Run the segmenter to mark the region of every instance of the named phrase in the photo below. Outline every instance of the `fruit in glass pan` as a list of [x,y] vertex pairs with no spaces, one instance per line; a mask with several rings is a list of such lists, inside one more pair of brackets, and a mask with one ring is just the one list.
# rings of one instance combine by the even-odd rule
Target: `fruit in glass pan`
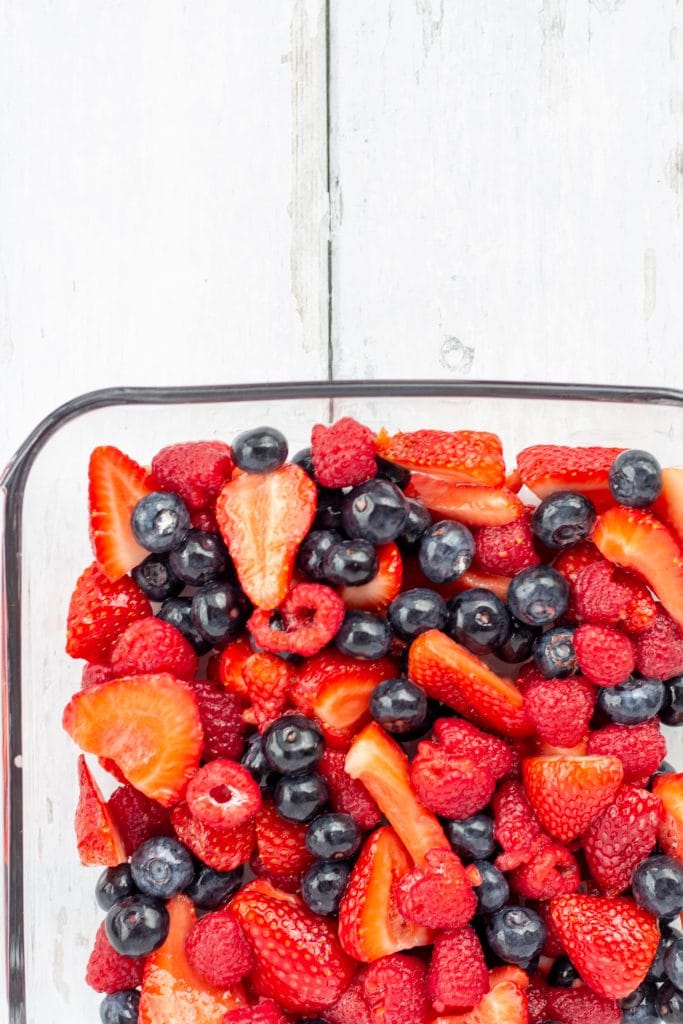
[[289,441],[276,426],[249,426],[232,440],[190,441],[143,454],[152,470],[109,445],[94,450],[89,465],[89,510],[94,559],[77,580],[69,605],[66,650],[84,663],[62,723],[78,747],[76,845],[82,863],[102,868],[94,896],[107,918],[93,938],[86,982],[103,995],[104,1024],[589,1024],[683,1019],[683,776],[667,764],[663,726],[683,725],[683,471],[639,449],[534,445],[506,468],[501,439],[485,431],[428,429],[390,434],[348,418],[312,428],[309,446],[288,459]]

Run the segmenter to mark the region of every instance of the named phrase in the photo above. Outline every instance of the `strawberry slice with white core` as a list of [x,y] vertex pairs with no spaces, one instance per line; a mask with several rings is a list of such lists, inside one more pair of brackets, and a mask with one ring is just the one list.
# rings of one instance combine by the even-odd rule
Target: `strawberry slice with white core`
[[357,586],[346,586],[341,589],[340,594],[346,607],[377,612],[385,610],[400,593],[403,573],[403,565],[399,547],[393,542],[380,546],[377,551],[378,569],[374,578],[365,584]]
[[90,457],[88,473],[89,487],[88,491],[91,541],[97,562],[110,581],[117,581],[146,558],[149,553],[135,539],[131,526],[131,515],[136,504],[155,489],[155,479],[142,467],[114,446],[101,446],[94,449]]
[[672,531],[681,545],[683,545],[683,466],[662,469],[662,493],[653,506],[653,511]]
[[432,1024],[528,1024],[527,998],[523,987],[515,982],[503,979],[499,981],[495,980],[496,971],[491,971],[490,976],[491,988],[474,1008],[466,1012],[438,1016],[433,1019]]
[[525,506],[518,495],[508,489],[458,484],[425,473],[415,472],[411,476],[411,480],[405,491],[407,497],[416,498],[424,504],[434,517],[455,520],[474,527],[504,525],[517,519],[523,514]]
[[543,499],[556,492],[568,490],[583,494],[590,498],[599,512],[615,503],[609,488],[609,472],[614,460],[624,449],[593,446],[577,447],[554,445],[535,445],[522,450],[517,457],[517,465],[522,481],[534,494]]
[[103,866],[114,867],[126,860],[125,846],[100,790],[87,765],[85,758],[81,755],[78,760],[79,799],[75,819],[75,825],[78,853],[83,866]]

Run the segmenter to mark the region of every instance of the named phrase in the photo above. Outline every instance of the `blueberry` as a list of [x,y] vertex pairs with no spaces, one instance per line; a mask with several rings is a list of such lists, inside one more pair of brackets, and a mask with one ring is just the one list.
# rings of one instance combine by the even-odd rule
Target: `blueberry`
[[566,491],[555,493],[544,499],[534,511],[531,522],[532,531],[541,543],[550,549],[559,549],[574,545],[588,537],[594,525],[596,516],[595,507],[589,499],[581,494]]
[[546,927],[540,916],[532,908],[517,906],[508,906],[495,913],[487,924],[486,933],[488,943],[493,953],[505,962],[520,965],[528,964],[543,948],[547,935]]
[[654,982],[659,982],[665,979],[665,968],[664,963],[666,953],[670,940],[665,938],[661,938],[654,957],[647,974],[647,979]]
[[276,810],[285,820],[301,823],[307,823],[317,816],[329,800],[329,792],[325,780],[314,772],[306,775],[294,776],[286,776],[280,779],[275,790],[274,801]]
[[485,654],[493,651],[506,641],[510,633],[511,621],[507,607],[502,600],[486,588],[474,588],[460,593],[449,600],[448,605],[449,616],[447,630],[450,636],[468,649],[478,654]]
[[218,534],[195,529],[191,529],[182,543],[170,555],[170,565],[175,574],[187,585],[200,587],[232,570],[231,561],[224,543]]
[[184,584],[171,569],[169,564],[168,555],[162,554],[151,554],[131,571],[132,578],[150,600],[160,602],[177,595],[182,591]]
[[418,557],[420,566],[425,576],[434,583],[450,582],[458,578],[469,568],[475,553],[475,544],[473,536],[469,529],[462,524],[446,520],[440,520],[425,531],[420,542]]
[[333,530],[313,530],[304,539],[299,549],[297,557],[297,567],[309,578],[319,582],[324,582],[326,578],[323,569],[323,561],[325,556],[330,549],[342,541],[341,534]]
[[620,1005],[623,1010],[629,1010],[642,1005],[644,1003],[650,1002],[653,1007],[656,996],[656,987],[653,982],[644,981],[631,993],[620,1000]]
[[212,647],[220,648],[241,634],[251,611],[251,605],[239,587],[228,582],[214,581],[205,585],[195,593],[192,599],[192,617],[197,628],[206,641],[211,643]]
[[166,600],[157,613],[156,617],[175,626],[193,646],[199,655],[209,652],[212,646],[197,629],[192,613],[192,599],[188,597],[174,597]]
[[649,679],[631,678],[623,683],[607,688],[598,689],[597,703],[606,716],[614,723],[624,725],[632,725],[644,722],[656,716],[663,703],[665,694],[664,685],[659,679]]
[[134,507],[131,518],[131,527],[134,535],[139,544],[150,552],[157,553],[169,552],[184,540],[190,528],[190,513],[182,499],[175,493],[158,491],[145,495]]
[[558,626],[552,628],[537,638],[534,643],[533,650],[534,659],[538,668],[546,678],[564,678],[575,673],[577,666],[576,653],[573,644],[574,628],[567,626]]
[[213,910],[222,906],[241,888],[243,880],[243,870],[241,866],[230,871],[218,871],[201,863],[192,882],[185,890],[185,894],[192,900],[196,907],[203,910]]
[[308,869],[302,880],[301,893],[302,898],[309,908],[318,915],[329,916],[337,913],[342,898],[347,885],[351,869],[350,865],[344,862],[318,861]]
[[413,732],[423,726],[427,715],[427,698],[421,687],[406,679],[397,678],[383,681],[376,686],[371,696],[370,705],[370,714],[388,732],[394,735],[404,735]]
[[318,488],[318,494],[317,509],[314,524],[314,529],[333,530],[343,532],[342,517],[342,506],[346,498],[343,491],[334,489]]
[[662,474],[660,464],[652,454],[638,449],[633,449],[620,453],[612,464],[609,475],[609,488],[616,501],[625,506],[635,508],[645,508],[658,498],[662,490]]
[[256,732],[247,738],[244,752],[240,760],[241,764],[247,768],[263,792],[266,792],[274,787],[277,781],[277,775],[273,771],[267,761],[263,749],[263,743],[261,735]]
[[383,657],[390,651],[392,640],[392,635],[390,627],[384,618],[372,613],[363,611],[348,611],[334,641],[336,647],[343,653],[351,657],[375,660]]
[[95,893],[96,900],[101,909],[107,911],[118,901],[137,892],[137,888],[131,874],[130,864],[123,863],[115,867],[109,867],[101,874],[96,884]]
[[301,714],[291,714],[280,717],[267,728],[263,736],[263,750],[266,760],[272,769],[280,773],[290,775],[300,775],[308,773],[321,758],[324,750],[323,735],[318,726],[310,719]]
[[320,816],[313,820],[307,830],[305,843],[308,849],[316,858],[328,861],[349,859],[354,856],[360,845],[362,837],[360,829],[355,821],[350,815],[342,813],[329,813]]
[[663,855],[654,855],[641,862],[632,873],[632,890],[635,901],[645,910],[657,917],[671,917],[683,910],[683,867],[673,858]]
[[271,427],[257,427],[241,433],[235,438],[232,447],[234,461],[238,468],[248,473],[268,473],[278,469],[285,462],[288,452],[287,440],[281,432]]
[[402,490],[409,484],[411,477],[410,471],[399,465],[383,458],[377,455],[376,460],[377,470],[376,477],[382,479],[390,481]]
[[657,1011],[662,1020],[671,1024],[681,1024],[683,1021],[683,994],[676,989],[673,985],[667,983],[658,990],[656,1002]]
[[433,520],[431,515],[424,505],[416,499],[406,499],[408,510],[408,517],[405,525],[398,539],[399,543],[408,548],[413,548],[418,544],[426,530],[432,525]]
[[483,860],[492,856],[496,847],[494,836],[494,822],[487,814],[479,813],[463,820],[453,820],[446,822],[445,827],[446,834],[454,850],[462,857]]
[[477,900],[477,914],[489,914],[497,912],[505,906],[510,895],[510,890],[507,880],[502,872],[487,860],[477,860],[473,862],[481,877],[482,881],[475,889]]
[[304,1018],[300,1020],[299,1024],[327,1024],[329,1023],[321,1018]]
[[672,726],[677,726],[683,724],[683,675],[679,675],[667,680],[664,685],[664,698],[662,707],[660,713],[660,719],[665,725]]
[[551,567],[540,565],[523,570],[514,577],[508,590],[508,603],[510,611],[515,618],[529,626],[540,626],[551,625],[564,615],[569,605],[569,586],[564,577]]
[[497,657],[506,663],[517,664],[527,661],[532,655],[534,642],[538,634],[532,627],[518,621],[511,617],[511,630],[507,639],[495,652]]
[[674,986],[678,991],[683,991],[683,939],[679,938],[671,942],[665,954],[664,963],[664,967],[667,978]]
[[162,902],[145,895],[128,896],[111,907],[105,920],[105,928],[108,939],[115,950],[125,956],[134,957],[145,956],[159,948],[167,937],[169,926],[169,914]]
[[157,836],[149,839],[141,844],[132,856],[130,864],[133,879],[137,887],[144,895],[165,900],[177,895],[190,885],[194,878],[194,861],[187,847],[176,839],[165,836]]
[[567,955],[562,955],[557,958],[553,964],[548,975],[548,983],[552,986],[560,988],[571,988],[574,982],[579,980],[579,974]]
[[402,639],[411,641],[423,632],[433,629],[442,630],[447,622],[448,612],[444,599],[435,591],[425,588],[415,588],[403,592],[390,604],[387,614],[392,630]]
[[622,1013],[622,1024],[661,1024],[662,1019],[657,1010],[657,990],[655,986],[645,981],[636,991],[639,995],[639,1002],[631,1007],[626,1007],[625,1004],[631,997],[621,1001]]
[[322,565],[325,580],[333,585],[342,586],[355,586],[367,583],[377,575],[378,561],[376,549],[368,541],[360,540],[345,540],[333,545],[325,554]]
[[100,1005],[100,1017],[102,1024],[137,1024],[139,1017],[139,1011],[140,993],[135,989],[130,989],[107,995]]
[[676,773],[677,769],[668,761],[664,760],[653,774],[652,779],[660,775],[671,774]]
[[307,447],[300,450],[293,456],[292,456],[290,461],[304,470],[311,479],[315,480],[315,474],[312,456],[312,452],[310,447]]
[[374,544],[384,544],[396,539],[405,527],[408,516],[407,501],[399,488],[388,480],[374,479],[355,487],[348,495],[342,506],[342,522],[349,537],[367,540]]

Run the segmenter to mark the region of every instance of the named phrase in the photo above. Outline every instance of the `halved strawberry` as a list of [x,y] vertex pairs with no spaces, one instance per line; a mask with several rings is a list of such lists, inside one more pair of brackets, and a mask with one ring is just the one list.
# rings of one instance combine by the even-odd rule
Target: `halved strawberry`
[[132,623],[152,614],[151,606],[147,598],[131,578],[125,577],[115,582],[109,581],[95,561],[94,562],[86,568],[78,579],[71,597],[68,611],[66,651],[73,658],[83,658],[92,662],[107,662],[117,639]]
[[86,866],[98,865],[111,867],[116,866],[126,860],[126,851],[121,837],[100,790],[91,773],[84,757],[80,754],[78,761],[79,798],[75,818],[75,826],[78,852],[82,864]]
[[213,656],[209,661],[209,677],[214,681],[223,685],[227,691],[237,697],[244,702],[249,699],[247,685],[243,675],[243,669],[247,661],[252,655],[254,651],[247,637],[240,637],[227,645],[220,653]]
[[495,976],[497,971],[491,971],[489,976],[490,990],[471,1011],[438,1016],[433,1019],[432,1024],[528,1024],[527,1000],[524,988],[516,982],[502,977],[498,981]]
[[65,730],[83,751],[112,759],[135,788],[165,806],[171,806],[180,799],[189,780],[198,767],[202,749],[203,737],[197,702],[190,686],[167,674],[132,676],[96,685],[74,695],[64,712],[63,723]]
[[550,835],[566,843],[580,835],[602,811],[612,803],[621,784],[623,776],[623,768],[619,758],[612,756],[564,756],[526,758],[523,763],[523,780],[526,793],[542,825]]
[[511,577],[496,574],[486,573],[479,569],[471,567],[456,580],[446,584],[438,585],[431,584],[445,599],[467,590],[477,588],[483,588],[491,591],[503,601],[506,601],[509,588],[511,581]]
[[356,733],[370,719],[369,708],[370,697],[375,687],[382,681],[393,678],[398,675],[398,667],[394,659],[386,658],[370,661],[352,658],[330,649],[308,659],[292,686],[291,697],[294,704],[306,714],[316,717],[324,730],[328,745],[338,749],[347,749]]
[[283,1009],[309,1014],[322,1010],[336,1002],[350,983],[356,964],[343,951],[333,922],[312,913],[298,896],[282,892],[263,880],[249,882],[233,899],[229,907],[241,924],[256,957],[257,969],[252,978],[252,983],[258,994],[275,1000]]
[[619,448],[587,447],[576,447],[553,445],[535,445],[522,450],[517,457],[517,464],[523,483],[541,499],[557,491],[572,490],[589,496],[599,512],[615,503],[608,484],[609,471],[613,462],[623,449]]
[[446,431],[430,429],[423,429],[391,436],[385,430],[381,430],[376,440],[376,447],[379,455],[412,471],[426,472],[455,483],[472,483],[492,487],[502,486],[505,478],[505,469],[501,440],[496,434],[479,431]]
[[136,541],[131,528],[131,513],[140,499],[155,489],[156,481],[147,471],[114,446],[101,446],[94,449],[90,457],[88,473],[89,493],[90,538],[97,562],[109,580],[116,581],[145,559],[149,553]]
[[265,652],[258,652],[251,655],[244,663],[242,672],[251,704],[243,713],[244,720],[251,724],[256,724],[261,732],[278,717],[282,714],[286,707],[293,681],[297,673],[294,666],[273,654]]
[[358,586],[346,586],[341,589],[340,594],[346,607],[371,611],[383,611],[398,595],[401,589],[403,570],[403,565],[400,550],[394,542],[378,547],[378,569],[376,575],[369,583]]
[[424,866],[426,853],[435,848],[450,849],[450,845],[436,817],[422,805],[411,788],[408,758],[400,746],[376,723],[372,722],[358,734],[347,755],[345,766],[348,775],[362,781],[404,844],[418,866]]
[[424,688],[428,695],[449,705],[465,717],[492,730],[514,738],[530,735],[534,728],[526,718],[522,694],[513,683],[496,675],[481,659],[439,631],[431,630],[420,635],[412,644],[409,655],[409,677]]
[[683,466],[662,469],[662,493],[653,506],[653,511],[671,530],[677,538],[680,544],[683,545]]
[[139,1024],[169,1024],[172,1020],[176,1024],[221,1024],[226,1012],[247,1004],[241,985],[229,990],[223,990],[209,986],[194,970],[187,959],[185,951],[186,940],[196,921],[196,915],[191,899],[180,894],[166,904],[170,920],[168,936],[162,946],[148,957],[145,966],[139,1009]]
[[349,955],[362,962],[371,962],[385,955],[429,944],[433,940],[430,930],[405,920],[399,912],[397,902],[397,885],[413,868],[412,860],[393,829],[384,826],[368,837],[350,876],[339,910],[339,935],[342,946]]
[[661,800],[663,807],[663,819],[659,828],[659,842],[665,853],[683,863],[683,773],[670,773],[656,777],[652,789],[653,793]]
[[298,465],[288,464],[269,474],[240,474],[225,485],[217,501],[216,514],[218,523],[233,560],[243,589],[257,607],[270,610],[281,604],[291,583],[295,558],[299,545],[310,528],[316,511],[317,491],[314,483]]
[[683,629],[683,551],[672,533],[652,515],[644,511],[622,507],[614,507],[603,513],[598,519],[593,531],[592,539],[605,558],[621,566],[633,569],[642,575],[676,623]]
[[422,502],[435,517],[456,520],[471,526],[487,526],[504,525],[517,519],[523,514],[525,506],[519,497],[513,492],[503,487],[499,488],[474,485],[460,484],[421,472],[414,472],[405,492],[408,497],[416,498]]

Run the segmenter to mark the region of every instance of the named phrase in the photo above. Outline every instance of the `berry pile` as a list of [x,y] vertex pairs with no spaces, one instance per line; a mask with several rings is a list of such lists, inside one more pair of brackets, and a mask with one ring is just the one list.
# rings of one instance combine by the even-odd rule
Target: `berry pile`
[[[499,437],[485,432],[424,430],[388,435],[347,418],[312,430],[311,446],[289,459],[286,437],[269,426],[243,432],[230,445],[213,441],[172,445],[155,454],[149,472],[112,446],[95,449],[89,467],[90,529],[95,559],[76,582],[67,619],[67,653],[84,661],[81,686],[64,711],[63,726],[79,747],[76,837],[81,863],[103,867],[95,897],[106,917],[95,938],[85,980],[100,994],[103,1024],[646,1024],[683,1019],[683,778],[667,762],[663,726],[683,725],[683,469],[661,469],[654,456],[639,450],[535,446],[518,453],[516,469],[507,475]],[[107,800],[98,780],[108,775],[116,787]]]

